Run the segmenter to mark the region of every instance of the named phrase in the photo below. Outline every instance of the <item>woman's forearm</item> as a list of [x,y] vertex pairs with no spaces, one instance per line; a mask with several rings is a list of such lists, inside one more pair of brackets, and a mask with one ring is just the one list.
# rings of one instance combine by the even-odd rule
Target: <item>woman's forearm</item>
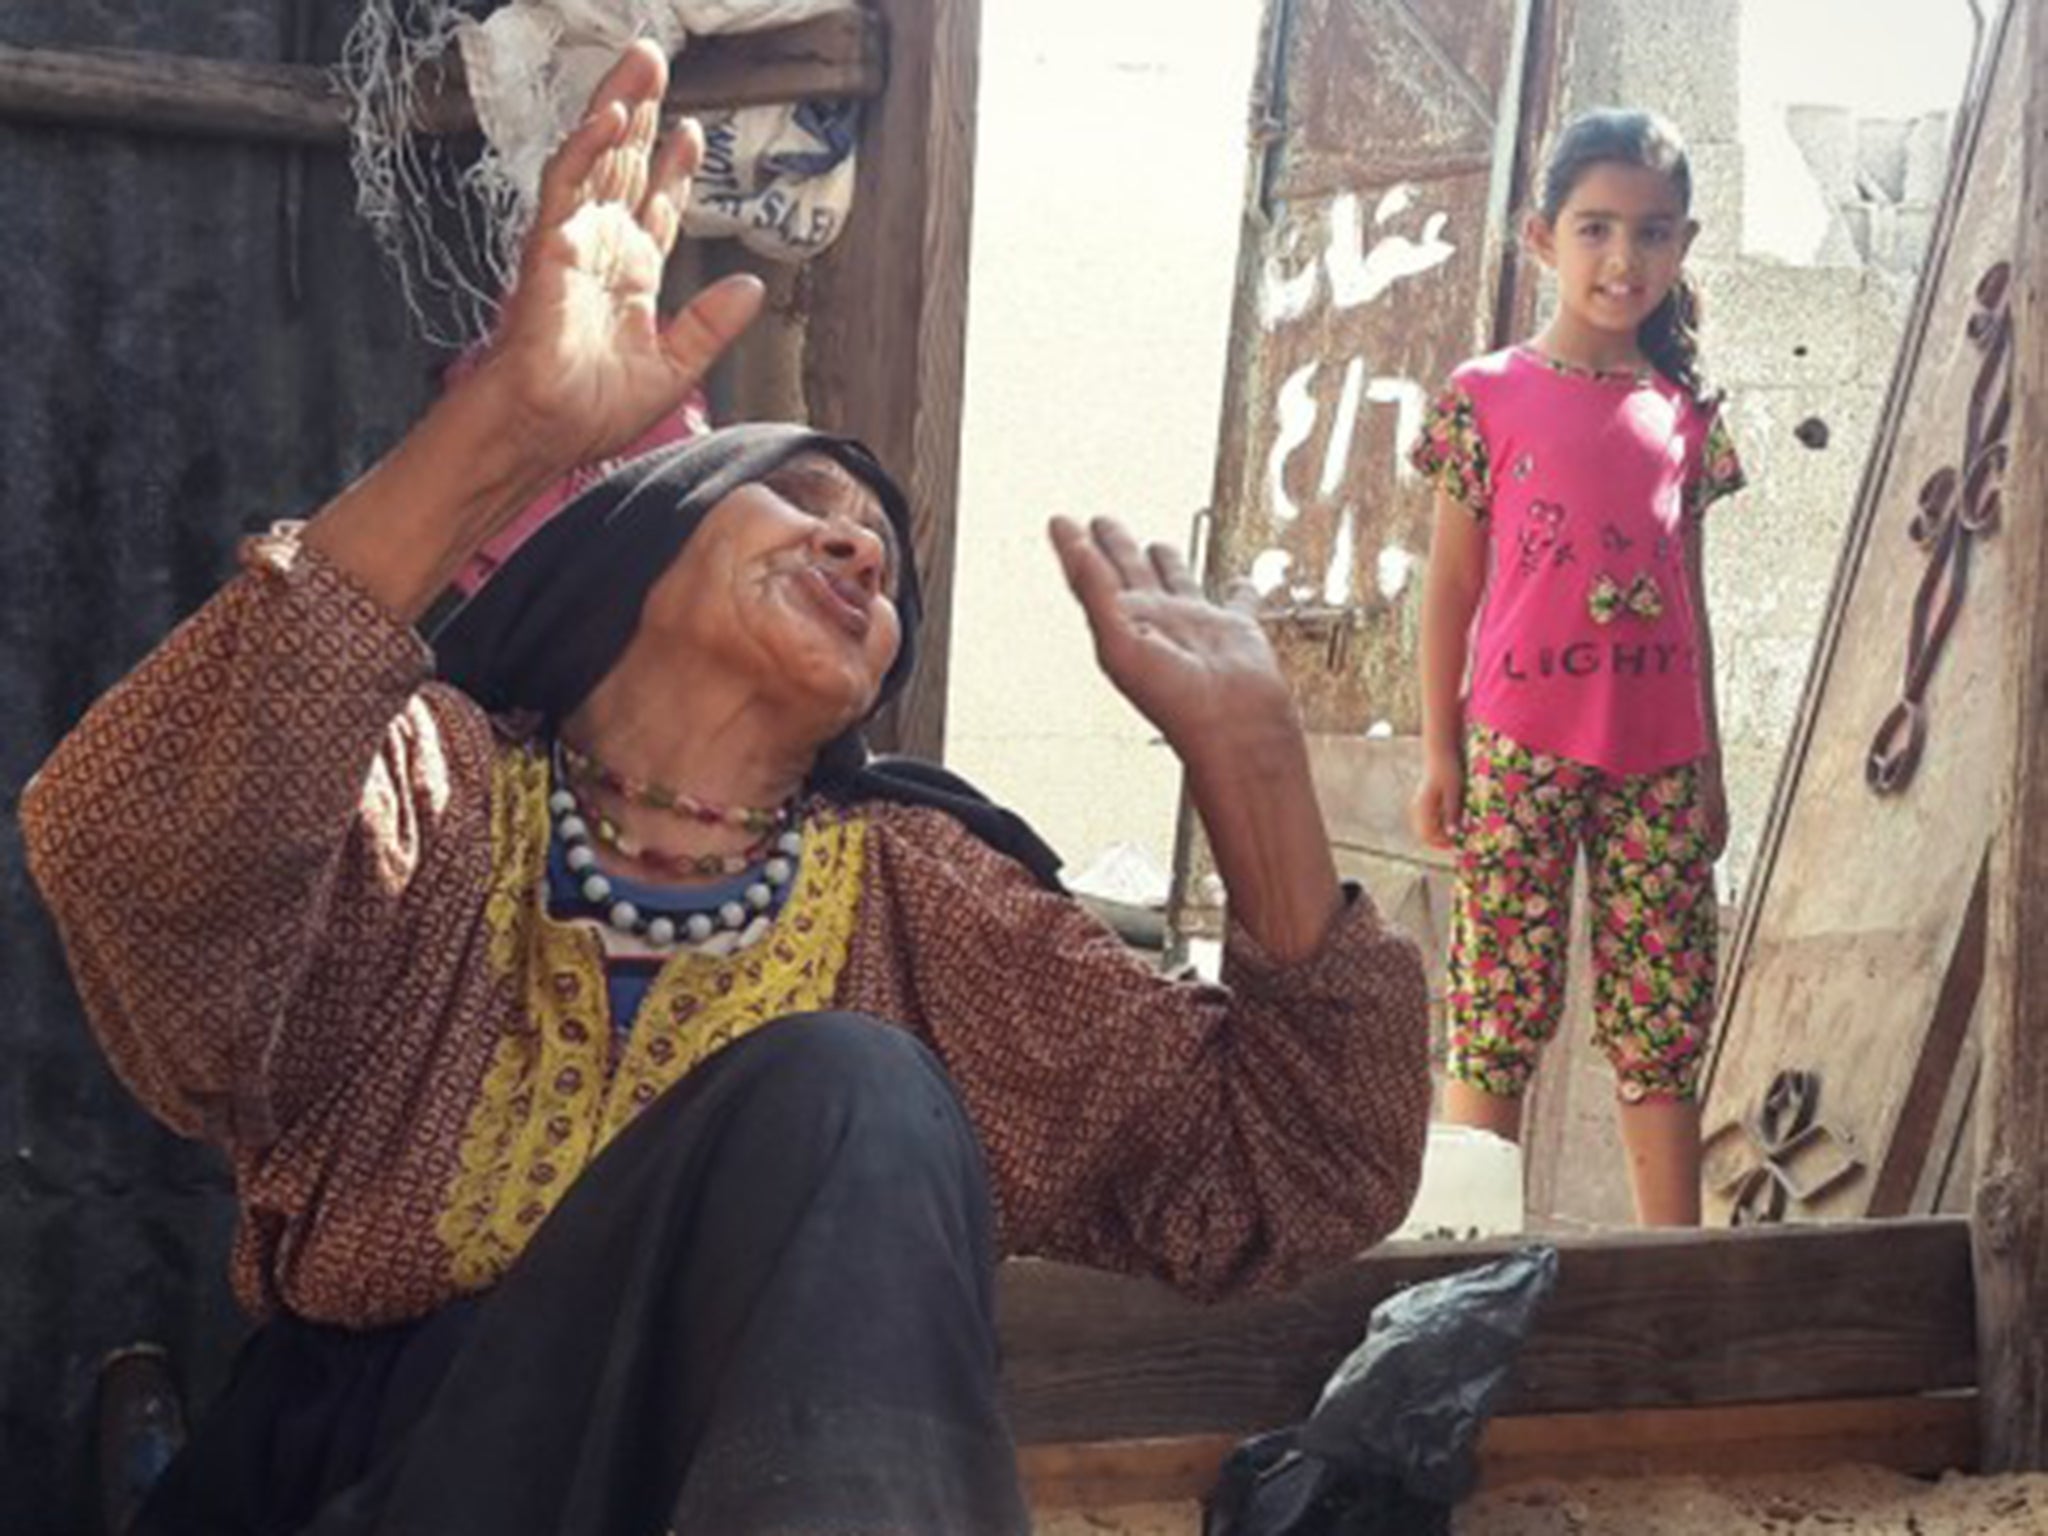
[[1341,905],[1337,871],[1314,789],[1305,739],[1291,711],[1266,722],[1248,725],[1228,742],[1207,745],[1186,758],[1190,798],[1207,834],[1233,916],[1275,960],[1296,960],[1312,954],[1320,945]]
[[570,466],[536,449],[534,435],[516,429],[517,414],[505,404],[498,380],[485,367],[438,401],[387,457],[327,505],[309,524],[305,539],[403,623],[418,620],[474,552]]

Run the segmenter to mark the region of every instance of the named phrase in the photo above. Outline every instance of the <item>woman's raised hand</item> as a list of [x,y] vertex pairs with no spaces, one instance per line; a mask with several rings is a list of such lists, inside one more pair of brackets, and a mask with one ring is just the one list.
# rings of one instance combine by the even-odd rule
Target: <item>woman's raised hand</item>
[[1113,519],[1095,519],[1086,529],[1065,518],[1055,518],[1049,530],[1070,587],[1086,613],[1099,663],[1107,676],[1184,758],[1210,745],[1223,746],[1237,733],[1297,730],[1289,688],[1256,615],[1259,599],[1249,582],[1234,581],[1220,603],[1206,596],[1177,551],[1162,543],[1143,548]]
[[665,327],[656,308],[663,273],[704,147],[700,127],[687,119],[662,139],[659,129],[668,65],[657,45],[643,41],[629,47],[595,90],[585,119],[554,152],[543,174],[537,212],[486,368],[497,375],[526,442],[564,468],[596,461],[626,445],[682,399],[760,310],[763,289],[752,276],[730,277],[703,290]]
[[1163,734],[1186,768],[1188,792],[1210,842],[1233,916],[1276,960],[1300,959],[1316,951],[1341,907],[1331,846],[1318,809],[1308,749],[1285,677],[1257,615],[1259,600],[1249,581],[1234,581],[1220,603],[1207,598],[1176,550],[1158,543],[1143,549],[1120,524],[1099,518],[1086,527],[1055,518],[1050,531],[1070,585],[1086,614],[1100,665],[1113,683]]
[[395,617],[409,623],[423,615],[471,555],[563,473],[614,455],[680,401],[760,309],[763,288],[751,277],[733,277],[704,290],[665,327],[656,308],[663,270],[704,144],[698,128],[686,122],[656,147],[667,67],[658,47],[642,42],[626,50],[595,92],[586,119],[555,152],[543,175],[539,208],[496,336],[478,368],[447,393],[377,466],[329,503],[308,527],[307,539]]

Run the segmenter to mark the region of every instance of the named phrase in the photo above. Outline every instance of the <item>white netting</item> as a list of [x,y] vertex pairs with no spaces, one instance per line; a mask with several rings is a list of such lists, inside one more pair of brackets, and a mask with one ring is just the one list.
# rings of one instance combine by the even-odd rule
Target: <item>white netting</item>
[[[854,0],[519,0],[493,7],[485,0],[366,0],[344,46],[340,81],[350,101],[357,206],[399,275],[406,302],[428,340],[458,348],[487,336],[511,277],[547,155],[580,118],[592,89],[627,42],[650,36],[674,56],[691,35],[786,26],[850,6]],[[813,102],[703,114],[710,152],[682,224],[696,237],[732,236],[771,258],[800,260],[826,248],[842,226],[852,197],[858,104]],[[479,157],[456,153],[466,144],[419,129],[421,96],[458,51],[486,146]]]
[[488,334],[512,274],[522,218],[517,196],[496,172],[489,152],[479,160],[459,154],[457,141],[418,131],[422,90],[444,68],[469,17],[449,0],[366,0],[344,43],[339,79],[351,105],[351,163],[357,187],[357,208],[398,275],[406,303],[426,340],[457,349]]

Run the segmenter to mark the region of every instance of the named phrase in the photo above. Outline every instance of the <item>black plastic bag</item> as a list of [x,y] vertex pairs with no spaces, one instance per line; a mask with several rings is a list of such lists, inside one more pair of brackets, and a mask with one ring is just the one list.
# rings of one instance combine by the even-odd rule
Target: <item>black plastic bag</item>
[[1537,1307],[1554,1287],[1558,1257],[1551,1247],[1531,1247],[1496,1262],[1412,1287],[1375,1307],[1364,1340],[1332,1375],[1307,1422],[1244,1442],[1229,1458],[1204,1510],[1204,1536],[1437,1536],[1450,1531],[1450,1511],[1476,1484],[1478,1437],[1530,1331]]

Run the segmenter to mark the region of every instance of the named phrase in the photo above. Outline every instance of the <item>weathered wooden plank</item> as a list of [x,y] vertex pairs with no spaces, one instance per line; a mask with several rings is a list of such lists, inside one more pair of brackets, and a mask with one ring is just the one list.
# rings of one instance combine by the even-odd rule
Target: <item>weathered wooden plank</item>
[[[1887,414],[1851,524],[1848,545],[1732,962],[1708,1091],[1709,1133],[1754,1115],[1780,1072],[1818,1074],[1820,1120],[1858,1148],[1864,1169],[1820,1196],[1803,1214],[1848,1217],[1896,1207],[1917,1188],[1966,1027],[1970,913],[2003,769],[1997,692],[2012,663],[2012,616],[2027,603],[2005,549],[2010,528],[1982,517],[1981,452],[2010,432],[1994,405],[2011,353],[2000,344],[2017,221],[2021,110],[2030,82],[2016,50],[1994,46],[1969,111]],[[1925,732],[1915,774],[1872,774],[1911,733],[1889,728],[1916,719]],[[1725,1218],[1729,1206],[1709,1192],[1709,1220]]]
[[[1309,729],[1336,734],[1416,730],[1414,647],[1432,503],[1426,484],[1404,462],[1429,396],[1457,362],[1496,343],[1499,317],[1517,310],[1505,292],[1521,259],[1510,209],[1552,100],[1563,6],[1555,0],[1472,0],[1370,7],[1353,0],[1265,0],[1205,568],[1216,577],[1255,573],[1269,597],[1268,628]],[[1205,840],[1185,803],[1178,826],[1170,926],[1180,936],[1218,936],[1224,925]]]
[[1224,1434],[1067,1444],[1024,1445],[1019,1448],[1019,1464],[1028,1502],[1034,1510],[1104,1510],[1121,1506],[1199,1501],[1212,1489],[1223,1462],[1240,1442],[1240,1435]]
[[1938,1208],[1935,1203],[1919,1203],[1928,1169],[1951,1162],[1960,1126],[1953,1117],[1964,1068],[1965,1049],[1980,1004],[1986,964],[1989,877],[1989,849],[1980,871],[1924,1033],[1920,1064],[1900,1105],[1888,1144],[1880,1149],[1866,1211],[1874,1217],[1932,1213]]
[[[1494,1418],[1480,1443],[1480,1485],[1495,1488],[1526,1481],[1699,1474],[1754,1475],[1853,1464],[1882,1467],[1920,1477],[1973,1468],[1978,1464],[1977,1401],[1973,1393]],[[1029,1499],[1035,1509],[1109,1509],[1124,1505],[1199,1501],[1213,1488],[1223,1462],[1240,1441],[1234,1434],[1022,1448],[1020,1462]]]
[[1308,738],[1311,772],[1323,817],[1333,845],[1434,870],[1449,870],[1454,862],[1450,853],[1423,844],[1413,833],[1408,810],[1422,774],[1421,741],[1415,736],[1369,738],[1362,735],[1311,733]]
[[1736,1476],[1809,1470],[1851,1463],[1878,1466],[1921,1477],[1975,1469],[1978,1459],[1976,1394],[1965,1393],[1499,1418],[1490,1425],[1481,1443],[1481,1485],[1498,1486],[1535,1479],[1696,1475]]
[[[327,67],[118,51],[24,48],[0,44],[0,117],[90,127],[337,145],[348,136],[346,106]],[[672,111],[685,112],[818,98],[873,97],[883,88],[886,69],[881,27],[870,12],[854,11],[825,16],[796,26],[701,39],[674,60],[667,102]],[[436,133],[471,131],[477,122],[454,69],[448,81],[421,101],[421,128]]]
[[1981,1067],[1980,1018],[1972,1022],[1934,1137],[1935,1155],[1930,1158],[1914,1197],[1913,1211],[1930,1214],[1968,1215],[1974,1198],[1978,1123],[1976,1112],[1977,1088]]
[[1265,119],[1256,133],[1236,281],[1207,566],[1218,575],[1257,574],[1270,589],[1269,629],[1311,730],[1355,734],[1383,719],[1398,733],[1416,730],[1414,640],[1432,497],[1402,457],[1428,397],[1455,364],[1490,341],[1504,254],[1514,248],[1506,201],[1528,83],[1515,65],[1528,58],[1529,7],[1520,0],[1479,0],[1456,6],[1361,7],[1348,0],[1300,0],[1267,6],[1265,63],[1255,90]]
[[1495,258],[1500,270],[1491,340],[1498,345],[1533,334],[1537,326],[1541,268],[1520,240],[1515,215],[1530,206],[1533,185],[1539,170],[1538,151],[1557,128],[1561,100],[1560,79],[1568,42],[1576,33],[1578,0],[1526,0],[1529,18],[1522,53],[1522,86],[1518,103],[1520,123],[1508,172],[1503,226]]
[[1996,1470],[2048,1469],[2048,1238],[2048,617],[2042,603],[2048,592],[2048,363],[2048,0],[2016,0],[2019,22],[2012,40],[2028,90],[2022,125],[2024,163],[2013,309],[2017,421],[2005,493],[2007,556],[2020,600],[2013,604],[2014,663],[1997,696],[2005,734],[1996,824],[1989,938],[1991,961],[1982,1036],[1977,1187],[1974,1206],[1983,1380],[1983,1430],[1987,1465]]
[[[1639,1232],[1559,1240],[1560,1282],[1521,1360],[1504,1412],[1557,1412],[1903,1394],[1974,1385],[1975,1329],[1967,1222],[1941,1219],[1714,1233]],[[1152,1284],[1053,1265],[1006,1265],[999,1299],[1013,1424],[1027,1444],[1241,1431],[1295,1421],[1308,1411],[1330,1371],[1361,1339],[1372,1305],[1403,1287],[1487,1261],[1515,1244],[1392,1244],[1284,1295],[1205,1309]]]
[[925,607],[918,665],[908,687],[870,731],[877,746],[937,759],[943,747],[956,519],[981,0],[877,0],[891,47],[889,88],[866,115],[853,213],[841,238],[807,273],[813,314],[833,317],[809,328],[804,385],[812,419],[819,427],[860,437],[898,477],[909,497]]

